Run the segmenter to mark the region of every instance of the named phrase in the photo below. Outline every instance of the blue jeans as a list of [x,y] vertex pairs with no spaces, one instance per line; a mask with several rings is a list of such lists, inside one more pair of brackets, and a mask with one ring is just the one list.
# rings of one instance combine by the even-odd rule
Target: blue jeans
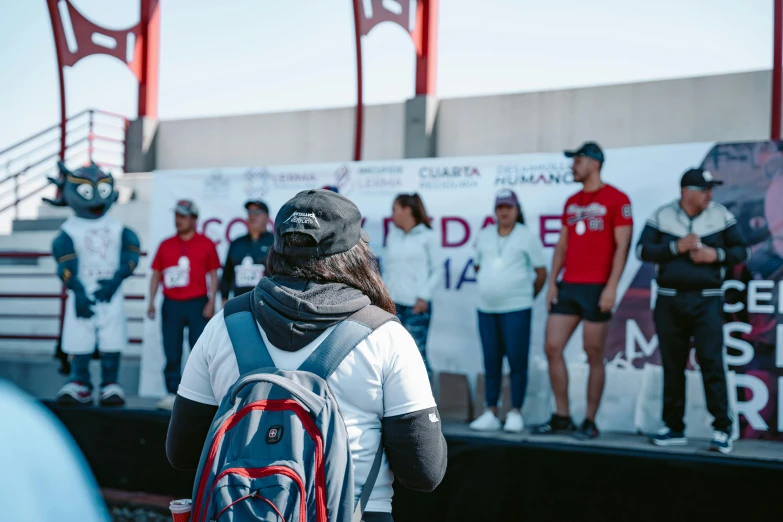
[[162,305],[161,315],[162,327],[162,339],[166,360],[164,373],[166,388],[169,393],[176,394],[181,379],[182,349],[184,338],[184,328],[188,326],[189,336],[189,344],[192,350],[208,321],[203,316],[203,310],[208,301],[207,296],[180,301],[165,298]]
[[486,313],[479,311],[479,330],[483,349],[485,372],[485,386],[486,402],[488,407],[496,407],[499,399],[502,380],[502,369],[503,355],[507,356],[510,368],[512,407],[520,409],[523,405],[527,382],[528,359],[530,343],[532,311],[529,309],[505,313]]
[[431,303],[426,312],[419,314],[413,313],[413,307],[396,304],[396,314],[402,325],[410,334],[413,338],[418,348],[429,374],[430,370],[426,354],[426,348],[431,316]]
[[[68,379],[72,382],[78,382],[86,385],[92,389],[89,365],[94,354],[79,354],[71,356],[71,372]],[[104,352],[100,354],[102,378],[102,386],[118,382],[118,376],[120,357],[120,352]]]

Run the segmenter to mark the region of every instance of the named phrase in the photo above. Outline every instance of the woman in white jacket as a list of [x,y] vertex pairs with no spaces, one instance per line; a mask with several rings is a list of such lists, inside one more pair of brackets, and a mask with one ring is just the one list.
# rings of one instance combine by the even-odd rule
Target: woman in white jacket
[[383,280],[396,306],[398,318],[414,339],[421,354],[429,374],[429,366],[426,354],[426,347],[431,315],[431,304],[433,292],[442,279],[444,269],[438,259],[437,237],[431,228],[430,220],[419,194],[401,194],[396,197],[392,209],[392,222],[395,226],[390,229],[382,262],[382,272]]

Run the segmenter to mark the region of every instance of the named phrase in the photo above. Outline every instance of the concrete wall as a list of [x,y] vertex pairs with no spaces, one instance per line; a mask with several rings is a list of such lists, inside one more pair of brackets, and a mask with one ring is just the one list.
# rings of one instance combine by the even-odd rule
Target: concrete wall
[[436,127],[438,156],[454,156],[557,151],[576,146],[585,140],[595,140],[607,148],[719,140],[763,139],[769,136],[771,74],[768,70],[736,74],[555,91],[441,100]]
[[[591,138],[607,148],[718,140],[762,139],[768,137],[771,87],[771,71],[755,71],[735,74],[553,91],[440,100],[435,123],[435,155],[455,156],[559,151]],[[158,169],[193,168],[344,161],[352,159],[354,123],[354,108],[208,118],[161,122],[158,131],[156,155]],[[367,107],[365,113],[364,160],[405,158],[405,132],[417,116],[405,113],[405,103]]]
[[[156,169],[201,168],[348,161],[353,158],[355,112],[353,107],[323,110],[234,116],[159,122],[156,149]],[[404,135],[405,103],[365,107],[364,115],[364,136],[363,159],[399,159],[404,156]]]

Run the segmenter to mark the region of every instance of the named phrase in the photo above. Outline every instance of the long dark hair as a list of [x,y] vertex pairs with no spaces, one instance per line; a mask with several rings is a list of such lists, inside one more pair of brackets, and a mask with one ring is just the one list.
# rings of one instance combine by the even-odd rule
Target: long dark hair
[[521,206],[519,202],[517,200],[517,205],[516,205],[518,213],[517,218],[517,223],[524,225],[525,221]]
[[[360,240],[354,247],[345,252],[321,258],[299,258],[277,253],[271,245],[266,262],[266,275],[279,275],[313,280],[319,283],[341,283],[359,290],[370,299],[371,303],[392,314],[396,314],[396,308],[381,278],[377,260],[366,243]],[[284,236],[285,246],[302,247],[316,247],[316,242],[311,236],[300,233],[289,233]]]
[[430,220],[422,200],[417,193],[411,194],[399,194],[394,201],[401,206],[406,208],[410,208],[417,225],[424,224],[427,228],[431,228]]

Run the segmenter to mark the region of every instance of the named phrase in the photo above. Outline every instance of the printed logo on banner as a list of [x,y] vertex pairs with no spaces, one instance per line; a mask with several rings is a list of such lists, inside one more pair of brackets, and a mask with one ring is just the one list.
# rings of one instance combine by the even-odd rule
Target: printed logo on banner
[[206,199],[221,199],[229,196],[230,192],[230,178],[218,170],[211,173],[205,179],[203,187],[203,197]]
[[270,174],[268,170],[264,168],[249,168],[244,174],[246,199],[264,199],[269,193],[271,186]]
[[314,172],[274,172],[266,168],[255,167],[247,170],[244,175],[245,179],[245,191],[248,199],[255,198],[266,198],[272,190],[281,189],[309,189],[317,187],[317,178]]
[[333,176],[334,178],[334,184],[337,188],[341,194],[349,194],[352,190],[351,181],[351,175],[349,167],[345,165],[341,165],[335,172]]
[[505,187],[520,185],[563,185],[576,183],[574,179],[569,163],[565,162],[552,162],[550,163],[532,164],[528,165],[508,164],[498,165],[496,171],[494,185]]
[[394,194],[404,189],[403,166],[393,164],[392,165],[352,166],[341,165],[334,173],[334,182],[341,194],[349,195],[355,192],[389,193]]
[[481,176],[481,172],[478,166],[469,166],[424,166],[419,169],[419,187],[422,189],[473,189],[478,187]]

